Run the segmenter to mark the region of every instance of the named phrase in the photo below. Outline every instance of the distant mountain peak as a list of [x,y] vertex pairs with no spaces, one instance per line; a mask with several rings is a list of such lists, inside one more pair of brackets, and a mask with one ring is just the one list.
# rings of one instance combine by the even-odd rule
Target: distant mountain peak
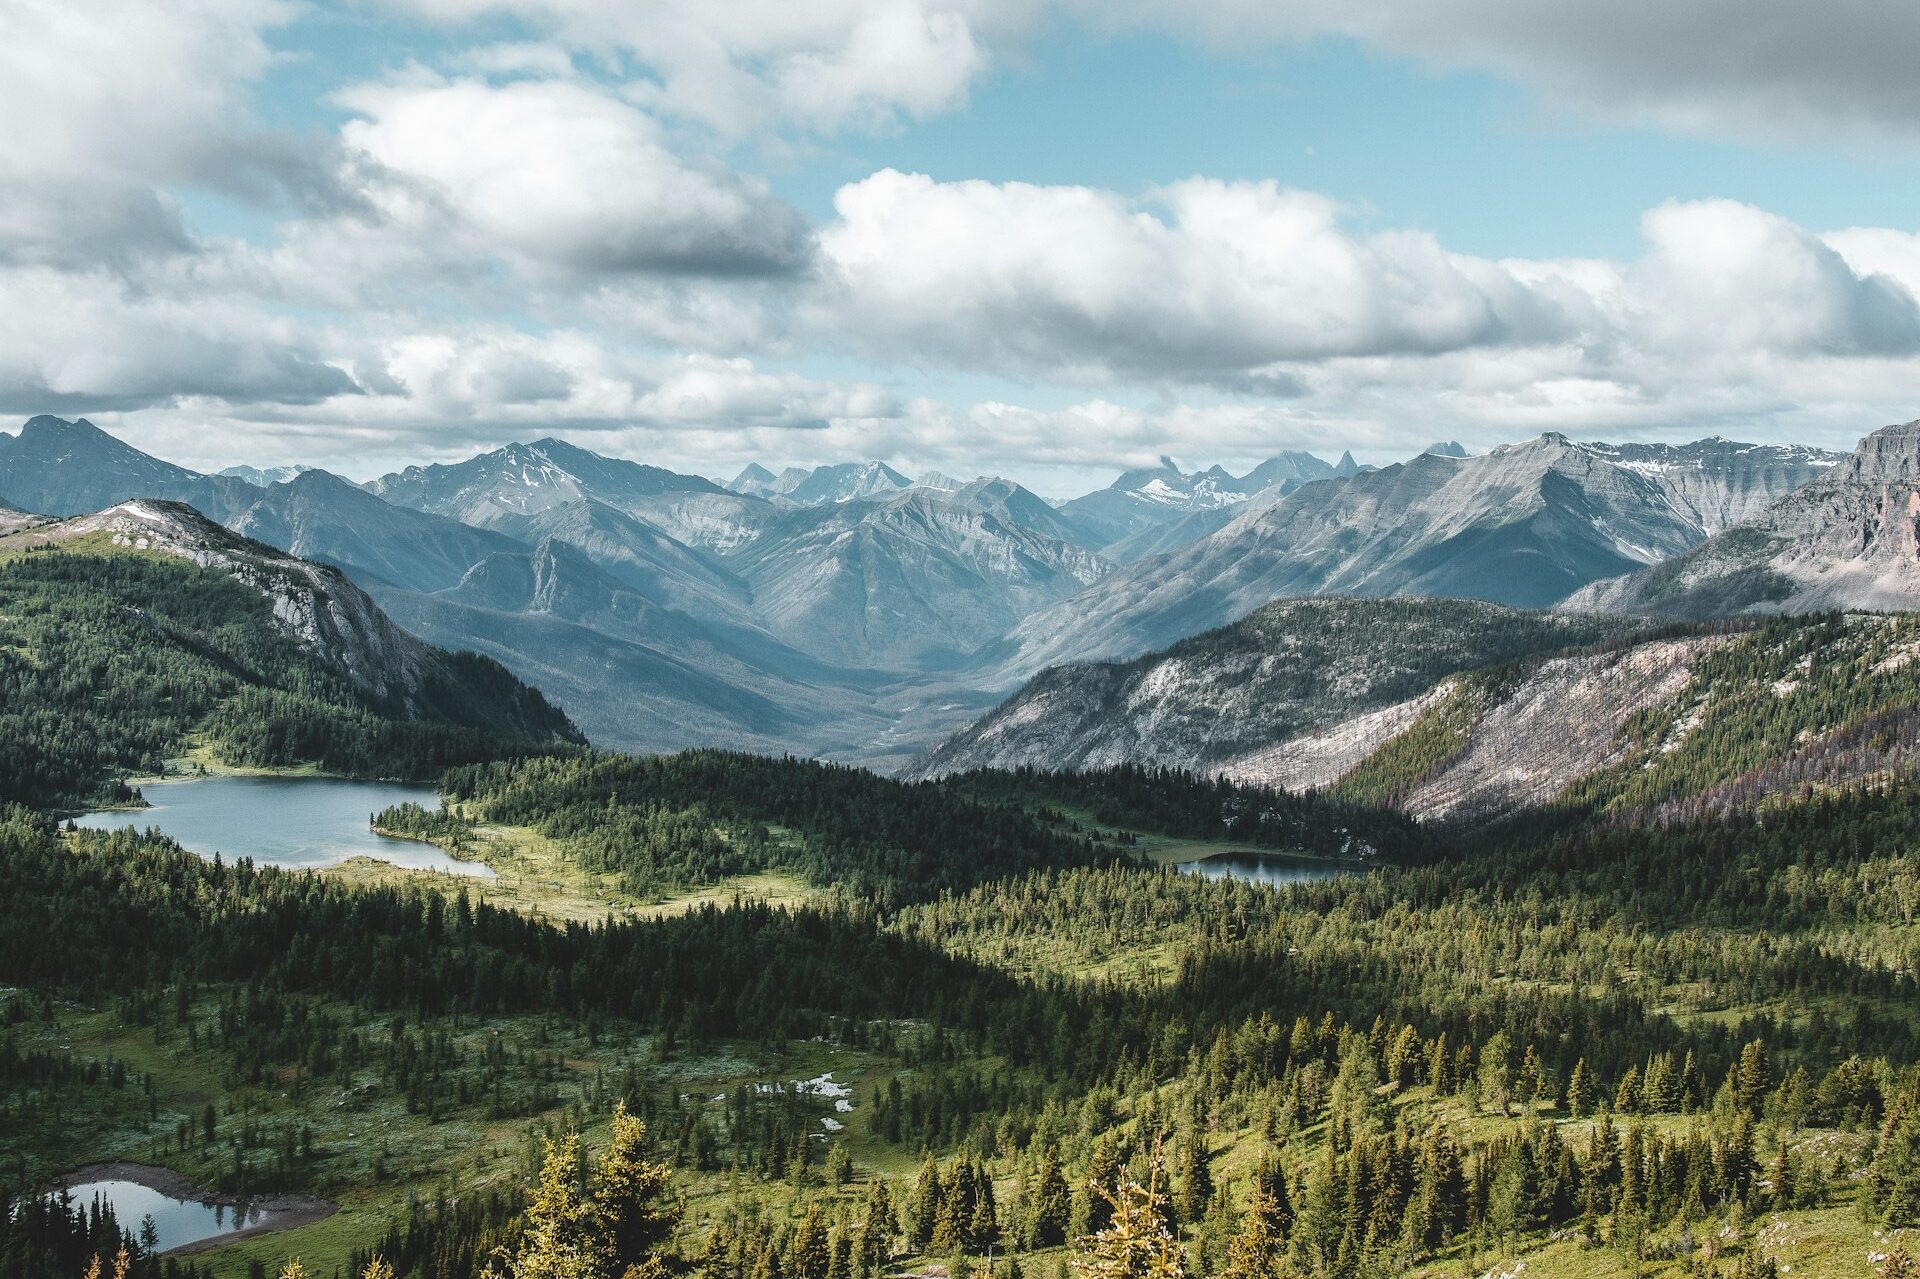
[[777,479],[773,473],[758,463],[748,463],[731,482],[724,486],[732,492],[761,496],[771,491]]
[[801,505],[817,505],[890,496],[913,487],[913,482],[882,460],[827,464],[811,468],[788,468],[773,484],[771,494]]
[[235,478],[264,489],[275,483],[288,483],[314,468],[304,465],[288,465],[266,468],[260,468],[242,464],[228,467],[218,473],[221,477]]
[[1470,456],[1469,451],[1457,441],[1449,440],[1432,444],[1423,452],[1427,455],[1438,456],[1460,459],[1464,459]]
[[105,435],[103,430],[84,417],[70,420],[47,414],[41,414],[28,419],[23,425],[21,434],[44,435],[50,433],[62,433],[75,432]]

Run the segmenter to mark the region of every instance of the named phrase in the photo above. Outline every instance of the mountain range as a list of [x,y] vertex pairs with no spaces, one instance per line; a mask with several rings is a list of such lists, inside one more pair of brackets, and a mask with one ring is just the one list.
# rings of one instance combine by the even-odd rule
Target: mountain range
[[1777,501],[1749,511],[1691,552],[1623,577],[1592,584],[1566,601],[1565,608],[1685,617],[1706,617],[1753,613],[1802,613],[1825,609],[1910,609],[1920,605],[1920,421],[1886,427],[1868,436],[1849,458]]
[[1255,500],[1219,530],[1184,547],[1132,563],[1105,578],[1094,593],[1033,614],[978,657],[982,681],[1009,687],[1046,666],[1098,658],[1131,657],[1235,620],[1274,598],[1316,595],[1423,595],[1473,598],[1520,607],[1552,606],[1583,586],[1680,555],[1772,499],[1786,495],[1834,463],[1835,456],[1797,447],[1732,445],[1712,440],[1676,448],[1579,444],[1553,433],[1466,459],[1433,452],[1382,469],[1307,483],[1270,501]]
[[[1220,740],[1268,730],[1229,723],[1221,690],[1238,678],[1257,690],[1289,668],[1282,654],[1258,676],[1229,665],[1207,674],[1197,654],[1135,661],[1289,598],[1447,596],[1518,608],[1691,617],[1753,611],[1919,603],[1920,424],[1878,432],[1850,459],[1805,448],[1704,440],[1685,445],[1577,443],[1556,433],[1473,457],[1449,443],[1380,470],[1284,453],[1239,476],[1217,466],[1189,473],[1167,458],[1075,500],[1052,504],[1007,479],[911,478],[878,462],[772,471],[749,465],[730,486],[543,438],[356,484],[316,469],[209,476],[151,457],[87,423],[40,416],[0,441],[0,501],[28,512],[72,517],[140,498],[186,503],[237,534],[342,571],[400,626],[439,646],[484,652],[550,693],[598,743],[641,751],[707,744],[824,755],[890,769],[906,765],[1045,668],[1100,659],[1135,665],[1050,677],[1072,697],[1026,693],[1001,716],[1120,701],[1140,708],[1131,728],[1104,736],[1053,723],[1031,759],[1118,760],[1128,731],[1144,744],[1213,716]],[[1215,686],[1183,711],[1175,690]]]

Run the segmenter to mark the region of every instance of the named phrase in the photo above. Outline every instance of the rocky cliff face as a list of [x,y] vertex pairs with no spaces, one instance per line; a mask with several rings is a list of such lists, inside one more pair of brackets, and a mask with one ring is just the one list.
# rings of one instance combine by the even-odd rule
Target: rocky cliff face
[[[1621,732],[1635,716],[1673,701],[1685,691],[1702,656],[1736,639],[1726,635],[1655,641],[1547,658],[1473,707],[1473,721],[1457,751],[1399,791],[1394,806],[1418,818],[1484,820],[1553,801],[1578,780],[1623,760],[1629,748]],[[1449,680],[1413,699],[1224,762],[1214,772],[1233,780],[1299,789],[1332,787],[1452,698],[1473,694],[1460,680]]]
[[1678,509],[1707,536],[1748,520],[1845,459],[1848,455],[1803,446],[1747,444],[1713,437],[1686,444],[1589,444],[1582,446],[1604,459],[1648,477],[1665,490]]
[[1594,584],[1566,601],[1567,609],[1703,617],[1756,613],[1800,613],[1832,608],[1905,609],[1920,607],[1920,421],[1885,428],[1867,437],[1853,454],[1761,511],[1727,529],[1689,553],[1631,575]]

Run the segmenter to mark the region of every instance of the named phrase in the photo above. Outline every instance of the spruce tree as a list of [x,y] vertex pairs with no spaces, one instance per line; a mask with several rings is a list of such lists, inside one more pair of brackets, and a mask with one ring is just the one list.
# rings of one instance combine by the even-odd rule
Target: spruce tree
[[1594,1100],[1594,1084],[1585,1058],[1581,1057],[1576,1062],[1568,1083],[1566,1097],[1566,1106],[1569,1114],[1577,1119],[1586,1117]]
[[1242,1219],[1239,1232],[1228,1246],[1226,1265],[1219,1279],[1284,1279],[1287,1241],[1287,1228],[1281,1208],[1270,1193],[1256,1181],[1248,1211]]
[[640,1279],[665,1273],[665,1265],[658,1251],[669,1242],[679,1217],[678,1205],[660,1203],[672,1175],[668,1165],[645,1158],[646,1127],[639,1119],[628,1114],[624,1101],[615,1106],[610,1142],[598,1165],[592,1208],[593,1225],[599,1237],[608,1274],[619,1279]]
[[1043,1248],[1057,1246],[1065,1242],[1070,1224],[1071,1207],[1070,1192],[1054,1151],[1050,1146],[1042,1155],[1038,1171],[1033,1181],[1031,1194],[1028,1204],[1025,1235],[1028,1248]]

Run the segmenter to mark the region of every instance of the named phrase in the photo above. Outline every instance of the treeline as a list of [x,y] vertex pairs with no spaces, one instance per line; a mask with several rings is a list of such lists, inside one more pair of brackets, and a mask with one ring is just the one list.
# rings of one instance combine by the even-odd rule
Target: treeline
[[1056,822],[1069,822],[1071,813],[1087,814],[1095,824],[1188,839],[1233,841],[1255,847],[1293,850],[1330,858],[1382,858],[1402,862],[1421,861],[1437,855],[1433,836],[1413,820],[1387,809],[1318,792],[1292,792],[1203,776],[1186,770],[1127,765],[1081,772],[1034,769],[979,770],[947,776],[935,784],[992,802],[1028,805]]
[[1125,854],[1041,822],[1011,799],[988,802],[941,783],[906,784],[848,766],[696,749],[673,756],[642,758],[600,753],[509,761],[450,769],[441,782],[446,797],[482,820],[530,827],[565,844],[588,868],[618,874],[628,891],[643,894],[759,870],[786,868],[884,907],[1041,867],[1104,864],[1127,860]]

